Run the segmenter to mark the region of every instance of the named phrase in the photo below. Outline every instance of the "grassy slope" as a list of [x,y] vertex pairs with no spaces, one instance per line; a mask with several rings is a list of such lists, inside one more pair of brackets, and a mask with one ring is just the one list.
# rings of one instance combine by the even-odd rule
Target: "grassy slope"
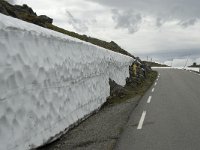
[[152,67],[170,67],[168,66],[163,64],[159,64],[155,62],[152,62],[142,61]]
[[188,67],[200,67],[200,65],[194,65],[196,66],[192,65]]
[[158,73],[156,71],[152,71],[147,74],[147,78],[141,82],[138,86],[134,87],[130,86],[131,85],[126,85],[125,88],[125,96],[123,98],[117,97],[113,97],[112,99],[108,99],[105,105],[114,104],[120,103],[124,102],[129,99],[139,95],[139,96],[143,96],[145,93],[151,86],[154,82],[156,80],[157,76]]
[[123,54],[127,55],[131,57],[135,58],[134,56],[129,53],[125,50],[123,49],[114,42],[113,41],[109,42],[104,41],[96,38],[90,37],[89,37],[86,35],[81,35],[77,33],[69,31],[64,29],[48,23],[46,23],[46,28],[62,33],[79,39],[93,44],[110,50]]

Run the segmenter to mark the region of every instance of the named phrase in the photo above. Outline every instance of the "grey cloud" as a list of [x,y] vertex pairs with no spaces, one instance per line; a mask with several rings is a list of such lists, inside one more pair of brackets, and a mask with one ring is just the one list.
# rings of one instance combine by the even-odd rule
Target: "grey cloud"
[[162,18],[157,18],[156,21],[156,25],[157,27],[161,27],[165,22]]
[[190,26],[195,24],[198,20],[196,19],[190,19],[188,20],[179,22],[179,26],[180,25],[185,28],[189,27]]
[[135,13],[131,10],[125,11],[121,11],[121,12],[115,9],[112,10],[113,17],[111,18],[115,21],[116,25],[115,28],[121,28],[128,29],[129,34],[130,33],[134,33],[138,31],[140,27],[141,21],[142,23],[142,18],[140,14],[139,13]]
[[[113,9],[124,10],[132,9],[136,12],[139,13],[143,16],[154,16],[152,17],[158,18],[156,22],[156,24],[159,28],[163,23],[172,20],[176,20],[182,22],[187,22],[189,19],[192,22],[191,18],[192,19],[199,19],[200,17],[200,11],[199,7],[200,5],[200,1],[198,0],[122,0],[87,0],[90,1],[96,2],[102,5],[105,5]],[[189,23],[185,23],[188,24],[184,27],[187,27],[191,24]],[[192,21],[195,23],[196,23],[196,21]]]
[[199,49],[177,49],[172,51],[166,50],[165,50],[154,52],[142,54],[138,54],[144,59],[146,59],[148,55],[149,58],[158,59],[164,61],[166,61],[176,59],[188,58],[188,57],[192,59],[196,59],[200,57],[200,53]]
[[80,19],[75,18],[69,11],[66,11],[66,12],[68,19],[68,23],[72,25],[75,30],[79,32],[84,32],[88,31],[88,28],[85,22]]

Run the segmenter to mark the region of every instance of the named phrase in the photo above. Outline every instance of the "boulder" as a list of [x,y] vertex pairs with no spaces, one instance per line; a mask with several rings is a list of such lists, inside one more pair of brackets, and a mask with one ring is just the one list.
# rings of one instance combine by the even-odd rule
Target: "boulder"
[[123,86],[119,85],[114,81],[110,79],[109,78],[110,92],[110,97],[120,97],[121,98],[125,96],[125,88]]
[[42,21],[48,23],[52,24],[53,23],[53,19],[45,15],[41,15],[37,17],[41,20],[44,20]]

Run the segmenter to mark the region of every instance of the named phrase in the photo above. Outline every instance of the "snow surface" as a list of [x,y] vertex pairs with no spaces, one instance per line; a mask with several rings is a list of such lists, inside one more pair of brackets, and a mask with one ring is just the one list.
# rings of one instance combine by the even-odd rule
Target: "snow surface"
[[129,65],[133,62],[132,58],[121,54],[110,51],[56,32],[31,24],[0,14],[0,150],[21,150],[30,149],[41,145],[64,130],[79,119],[89,114],[100,107],[106,100],[110,93],[109,78],[116,81],[119,85],[125,85],[125,80],[129,75]]
[[185,67],[184,69],[191,71],[193,71],[200,72],[200,68],[196,67]]

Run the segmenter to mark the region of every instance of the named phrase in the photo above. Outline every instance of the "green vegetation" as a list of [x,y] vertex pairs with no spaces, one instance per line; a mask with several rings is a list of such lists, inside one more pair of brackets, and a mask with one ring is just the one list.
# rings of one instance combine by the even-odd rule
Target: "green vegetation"
[[[110,99],[108,99],[105,105],[121,103],[127,101],[127,100],[136,96],[143,96],[145,93],[150,87],[154,82],[156,80],[158,73],[155,71],[149,71],[151,72],[147,73],[147,78],[143,80],[140,80],[137,84],[137,86],[126,85],[124,88],[125,90],[124,96],[120,98],[119,96],[114,97]],[[137,82],[136,80],[135,82]]]

